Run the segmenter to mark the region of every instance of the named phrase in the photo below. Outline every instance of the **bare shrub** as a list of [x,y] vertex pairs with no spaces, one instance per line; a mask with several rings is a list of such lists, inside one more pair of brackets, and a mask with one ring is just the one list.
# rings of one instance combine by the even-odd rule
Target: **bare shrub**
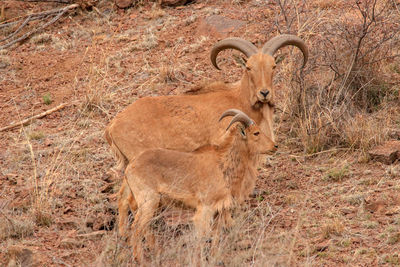
[[[290,88],[286,93],[286,102],[279,109],[284,111],[280,118],[289,122],[289,133],[300,139],[305,152],[312,153],[336,146],[360,149],[364,151],[388,138],[386,130],[393,126],[393,113],[388,113],[389,103],[396,100],[398,92],[397,83],[393,77],[398,74],[396,70],[399,62],[400,27],[399,20],[399,12],[393,6],[390,1],[367,0],[338,3],[343,10],[343,15],[333,20],[326,19],[330,6],[324,6],[322,11],[311,14],[306,3],[294,0],[290,1],[276,0],[280,13],[275,22],[278,32],[296,33],[309,40],[310,50],[310,63],[306,69],[301,71],[295,71],[289,61],[282,71],[285,87]],[[382,122],[381,115],[386,113],[386,117]]]

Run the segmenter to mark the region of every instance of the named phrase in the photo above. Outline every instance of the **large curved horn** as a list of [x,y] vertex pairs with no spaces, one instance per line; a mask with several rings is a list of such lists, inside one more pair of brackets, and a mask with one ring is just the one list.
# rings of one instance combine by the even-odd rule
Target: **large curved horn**
[[239,122],[243,123],[246,128],[255,123],[254,122],[254,121],[243,112],[239,110],[235,109],[228,109],[222,114],[219,120],[220,121],[224,118],[228,116],[234,116],[231,121],[226,130],[228,130],[232,124],[233,125],[235,122]]
[[235,37],[231,38],[227,38],[223,40],[222,40],[215,44],[211,51],[211,55],[210,56],[212,64],[219,70],[220,70],[216,62],[216,59],[218,55],[218,53],[226,49],[235,49],[241,52],[247,56],[248,57],[249,57],[254,54],[258,51],[257,47],[250,42],[246,40],[240,38],[236,38]]
[[304,67],[308,59],[308,49],[304,41],[298,37],[294,35],[286,34],[282,34],[271,39],[266,43],[264,45],[262,49],[262,52],[269,55],[273,56],[276,51],[281,48],[288,45],[293,45],[297,47],[302,51],[304,58],[302,68]]

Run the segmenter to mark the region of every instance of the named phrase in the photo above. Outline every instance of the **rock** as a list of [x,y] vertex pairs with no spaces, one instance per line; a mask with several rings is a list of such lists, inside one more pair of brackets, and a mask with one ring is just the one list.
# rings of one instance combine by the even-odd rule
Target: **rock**
[[114,226],[115,221],[115,217],[113,216],[104,214],[104,215],[96,217],[96,219],[94,220],[92,229],[95,231],[104,230],[112,230]]
[[94,6],[97,4],[98,0],[75,0],[76,3],[79,4],[80,8],[87,10],[89,10]]
[[212,34],[219,36],[223,35],[227,35],[245,25],[245,22],[243,21],[232,19],[218,15],[211,15],[201,21],[197,30],[198,34],[201,35],[207,36],[208,35],[214,35]]
[[40,263],[34,252],[30,249],[22,246],[18,246],[16,245],[9,248],[8,249],[8,263],[4,266],[32,266],[30,267],[36,266],[40,266]]
[[77,235],[78,238],[82,238],[91,239],[91,240],[100,239],[105,233],[106,235],[106,231],[105,230],[101,230],[100,231],[96,231],[89,233],[85,234],[81,234]]
[[66,238],[62,239],[59,245],[60,248],[69,249],[77,248],[81,248],[85,246],[84,245],[83,241],[77,240],[73,238]]
[[164,7],[168,6],[172,6],[173,7],[185,5],[189,3],[194,2],[193,0],[159,0],[158,2],[160,6]]
[[390,141],[388,141],[384,143],[384,144],[373,149],[373,150],[369,151],[369,155],[372,160],[386,164],[391,164],[395,161],[400,158],[400,141],[394,140]]
[[325,241],[321,241],[320,243],[316,244],[314,248],[313,253],[322,252],[328,249],[331,243],[330,239]]
[[115,3],[117,7],[122,9],[127,8],[133,5],[133,0],[115,0]]
[[340,210],[343,215],[347,215],[353,213],[353,210],[347,208],[344,208],[340,209]]
[[377,200],[379,201],[372,201],[366,204],[365,206],[365,210],[368,211],[372,213],[381,212],[383,210],[388,206],[386,202],[381,200]]

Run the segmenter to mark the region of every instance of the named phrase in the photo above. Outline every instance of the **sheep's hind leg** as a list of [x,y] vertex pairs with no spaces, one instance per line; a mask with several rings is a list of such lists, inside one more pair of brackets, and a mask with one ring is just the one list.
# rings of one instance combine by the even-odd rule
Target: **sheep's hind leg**
[[119,218],[118,227],[119,235],[122,237],[127,238],[128,216],[128,212],[130,207],[132,213],[136,211],[137,209],[137,204],[133,195],[125,179],[125,177],[120,188],[118,195],[118,214],[119,212],[118,220]]
[[150,231],[149,224],[155,213],[159,205],[160,197],[158,193],[153,191],[148,191],[141,191],[139,195],[135,195],[137,201],[138,209],[133,223],[132,224],[132,231],[131,242],[133,250],[134,255],[139,262],[143,259],[144,253],[142,243],[144,237],[147,244],[153,250],[155,241],[154,235]]

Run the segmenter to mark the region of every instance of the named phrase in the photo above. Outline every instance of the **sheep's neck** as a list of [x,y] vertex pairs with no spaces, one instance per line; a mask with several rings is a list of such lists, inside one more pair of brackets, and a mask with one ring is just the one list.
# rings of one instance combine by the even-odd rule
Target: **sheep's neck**
[[230,188],[233,198],[239,201],[244,198],[242,191],[242,185],[245,184],[242,180],[251,178],[251,166],[249,166],[254,160],[252,159],[247,146],[244,140],[240,137],[236,137],[233,141],[232,145],[226,150],[222,159],[221,169],[228,187]]

